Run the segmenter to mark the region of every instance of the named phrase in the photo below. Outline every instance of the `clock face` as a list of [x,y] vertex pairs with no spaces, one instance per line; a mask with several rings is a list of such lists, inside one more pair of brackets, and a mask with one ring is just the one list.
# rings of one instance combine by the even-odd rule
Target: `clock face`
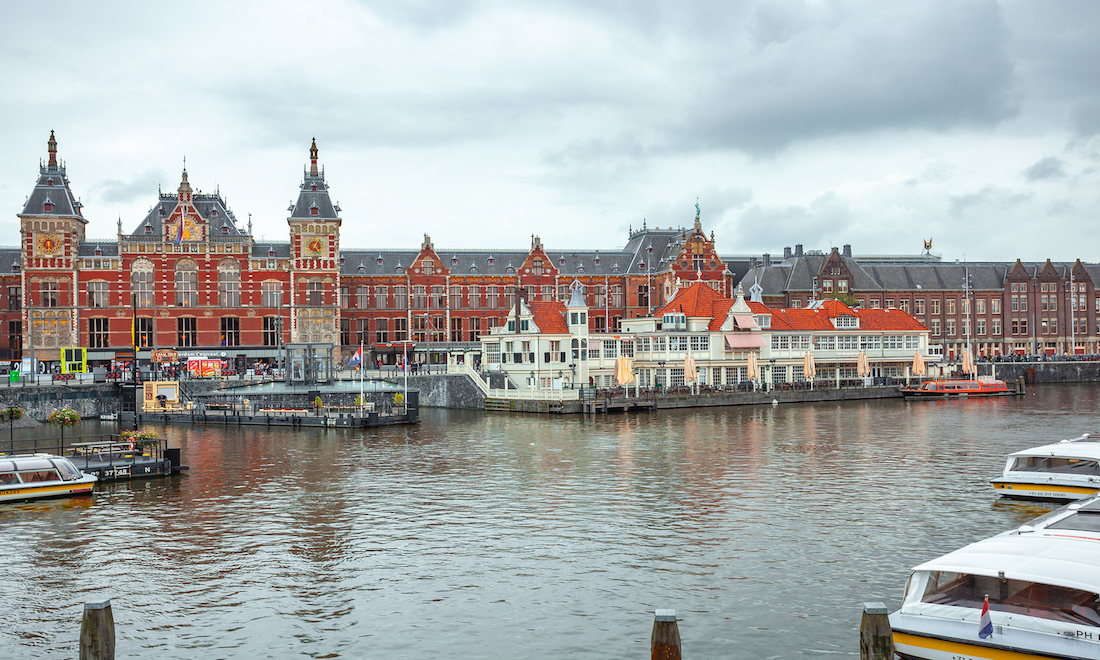
[[59,236],[51,234],[43,234],[38,236],[37,241],[37,249],[40,254],[47,255],[55,255],[61,250],[61,241]]
[[325,244],[323,239],[318,237],[310,238],[306,245],[306,252],[311,256],[320,256],[324,252]]

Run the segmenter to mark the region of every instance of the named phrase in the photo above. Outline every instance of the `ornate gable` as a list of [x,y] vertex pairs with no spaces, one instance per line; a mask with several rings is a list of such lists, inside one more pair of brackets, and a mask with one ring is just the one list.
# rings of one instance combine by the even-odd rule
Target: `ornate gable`
[[424,275],[428,276],[435,275],[444,276],[449,275],[451,271],[435,251],[429,235],[425,234],[421,249],[414,261],[411,267],[413,273],[419,275]]
[[699,206],[697,202],[694,226],[690,233],[682,232],[679,246],[670,259],[671,268],[675,276],[685,281],[692,280],[722,280],[727,267],[716,251],[713,234],[708,238],[701,226]]
[[1030,274],[1027,269],[1022,263],[1020,259],[1017,259],[1014,265],[1007,274],[1007,279],[1012,280],[1026,280],[1031,278]]

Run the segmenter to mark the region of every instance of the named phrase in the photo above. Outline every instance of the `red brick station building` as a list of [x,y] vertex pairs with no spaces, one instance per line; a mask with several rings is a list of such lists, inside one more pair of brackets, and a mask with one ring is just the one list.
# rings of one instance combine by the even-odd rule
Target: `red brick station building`
[[285,343],[334,344],[339,365],[364,343],[371,360],[392,364],[406,347],[416,357],[438,363],[449,352],[479,349],[478,337],[505,322],[518,294],[530,301],[568,300],[574,279],[583,284],[591,332],[616,332],[625,318],[646,317],[670,300],[676,289],[698,279],[730,298],[741,281],[771,307],[793,307],[840,292],[870,307],[895,306],[915,314],[951,352],[969,336],[984,354],[1051,352],[1097,352],[1097,312],[1100,306],[1093,284],[1100,267],[1080,263],[945,264],[931,254],[894,257],[851,257],[850,248],[829,253],[786,249],[782,260],[764,256],[718,256],[713,233],[703,232],[697,206],[693,227],[631,229],[624,247],[601,250],[564,250],[545,247],[536,235],[527,250],[452,250],[436,248],[426,234],[418,250],[341,248],[341,209],[332,200],[315,141],[296,201],[289,209],[287,242],[256,240],[249,221],[243,228],[220,194],[193,190],[185,168],[176,192],[159,192],[150,212],[128,232],[119,219],[115,238],[90,238],[83,207],[73,192],[52,131],[46,159],[21,213],[19,246],[0,248],[0,360],[31,355],[52,367],[65,347],[86,347],[91,366],[131,356],[135,341],[142,360],[155,348],[176,348],[181,358],[194,355],[219,356],[240,368],[258,362],[275,363]]

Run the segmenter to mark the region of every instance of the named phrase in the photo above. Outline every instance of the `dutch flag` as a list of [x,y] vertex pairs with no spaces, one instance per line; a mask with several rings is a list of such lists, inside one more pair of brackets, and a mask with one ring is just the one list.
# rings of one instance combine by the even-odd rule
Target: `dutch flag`
[[989,601],[988,596],[986,594],[983,605],[980,620],[980,629],[978,633],[979,637],[983,639],[990,638],[993,634],[993,629],[989,609]]
[[353,367],[362,364],[362,359],[363,349],[362,344],[358,350],[351,358],[347,364],[347,367]]

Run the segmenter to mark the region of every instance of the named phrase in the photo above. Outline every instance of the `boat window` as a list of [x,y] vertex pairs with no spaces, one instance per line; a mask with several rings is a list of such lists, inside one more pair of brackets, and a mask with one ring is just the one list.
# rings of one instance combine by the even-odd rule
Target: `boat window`
[[929,382],[925,384],[925,389],[928,390],[937,390],[937,383],[931,382]]
[[53,466],[48,459],[40,458],[27,458],[19,457],[12,460],[17,471],[53,470]]
[[979,609],[983,606],[983,599],[988,594],[991,610],[1014,613],[1069,623],[1100,626],[1100,598],[1097,594],[1071,588],[1025,581],[942,571],[932,571],[921,602]]
[[19,475],[24,483],[38,482],[57,481],[61,480],[60,476],[56,470],[50,469],[51,470],[28,471],[20,471]]
[[0,472],[0,485],[5,485],[19,483],[15,473],[11,472]]
[[1054,529],[1095,532],[1100,532],[1100,516],[1093,512],[1085,512],[1083,510],[1078,510],[1077,514],[1068,517],[1047,526],[1047,529]]
[[65,481],[80,480],[80,472],[68,460],[60,459],[55,459],[53,462]]
[[1100,464],[1095,460],[1069,458],[1024,456],[1014,459],[1011,471],[1044,472],[1093,476],[1100,476]]

